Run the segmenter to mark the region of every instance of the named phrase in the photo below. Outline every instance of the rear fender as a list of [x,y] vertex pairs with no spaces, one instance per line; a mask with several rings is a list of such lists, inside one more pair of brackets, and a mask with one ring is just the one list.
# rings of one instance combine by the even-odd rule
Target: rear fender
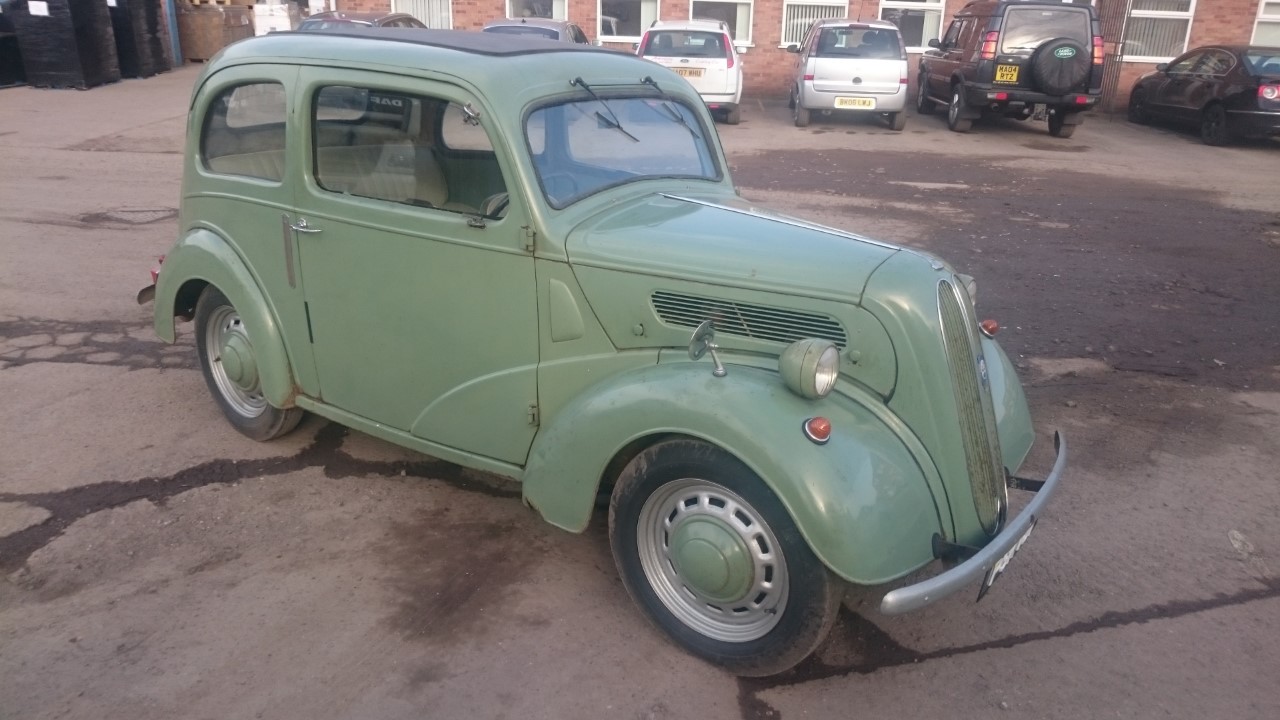
[[286,408],[294,406],[296,391],[289,361],[274,312],[242,259],[226,241],[215,233],[205,229],[197,229],[186,235],[166,256],[156,284],[154,325],[157,333],[164,341],[173,342],[176,338],[175,317],[179,293],[192,282],[214,285],[231,301],[243,321],[251,339],[264,396],[273,407]]
[[[932,560],[932,534],[942,532],[939,509],[920,464],[929,460],[913,457],[906,444],[862,402],[836,393],[821,401],[804,400],[786,389],[776,372],[732,364],[726,377],[713,378],[709,363],[672,362],[638,369],[614,376],[580,394],[543,427],[533,445],[523,479],[525,500],[553,524],[576,533],[586,529],[603,478],[615,457],[673,435],[698,438],[728,451],[749,466],[781,500],[815,554],[844,579],[861,584],[880,584],[909,572]],[[805,438],[801,423],[818,414],[831,419],[833,430],[829,443],[820,446]]]

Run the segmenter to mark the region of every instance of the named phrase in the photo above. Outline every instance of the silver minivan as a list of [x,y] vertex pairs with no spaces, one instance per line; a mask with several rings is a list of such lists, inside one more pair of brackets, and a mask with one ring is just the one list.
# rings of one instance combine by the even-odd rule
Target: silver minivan
[[905,128],[907,90],[909,82],[907,57],[900,32],[894,24],[881,21],[853,21],[846,19],[825,19],[811,24],[802,44],[790,44],[786,50],[798,55],[790,91],[790,102],[796,126],[805,128],[809,123],[812,110],[828,114],[834,111],[849,111],[880,114],[894,131]]

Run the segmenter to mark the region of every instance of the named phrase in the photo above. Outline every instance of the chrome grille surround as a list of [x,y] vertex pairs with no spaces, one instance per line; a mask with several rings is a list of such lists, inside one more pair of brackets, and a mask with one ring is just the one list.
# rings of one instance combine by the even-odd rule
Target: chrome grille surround
[[847,333],[839,321],[826,315],[724,299],[706,297],[667,291],[654,291],[651,295],[651,302],[656,313],[662,321],[671,325],[694,328],[707,319],[713,320],[717,332],[760,340],[789,343],[808,338],[829,340],[842,349],[848,344]]
[[990,535],[995,535],[1002,526],[1007,505],[1007,491],[995,419],[995,413],[987,377],[986,363],[976,331],[977,323],[972,314],[972,306],[961,285],[942,279],[938,290],[939,312],[942,336],[956,402],[958,421],[976,513],[983,530]]

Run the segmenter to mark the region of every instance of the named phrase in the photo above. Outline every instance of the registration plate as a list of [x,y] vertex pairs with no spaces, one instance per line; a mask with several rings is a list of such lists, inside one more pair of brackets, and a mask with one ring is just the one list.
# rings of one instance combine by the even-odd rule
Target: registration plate
[[985,576],[977,598],[980,601],[989,589],[1003,572],[1008,564],[1030,536],[1036,525],[1037,519],[1033,515],[1029,526],[1015,544],[990,567]]
[[1019,75],[1019,66],[1015,65],[997,65],[994,82],[999,83],[1017,83]]
[[674,68],[676,73],[684,77],[703,77],[704,70],[700,68]]
[[877,101],[873,98],[859,98],[839,97],[835,99],[835,107],[846,109],[874,109]]

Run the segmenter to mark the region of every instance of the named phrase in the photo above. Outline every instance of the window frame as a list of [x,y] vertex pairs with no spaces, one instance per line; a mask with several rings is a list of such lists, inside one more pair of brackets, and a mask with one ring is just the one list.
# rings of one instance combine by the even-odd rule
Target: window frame
[[[643,24],[638,35],[611,35],[605,33],[603,19],[605,15],[603,5],[603,0],[596,0],[596,38],[598,42],[639,43],[647,29]],[[654,21],[662,20],[662,0],[650,0],[654,6]],[[646,0],[637,0],[642,3]]]
[[[513,13],[513,5],[518,0],[506,0],[505,4],[506,10],[505,18],[516,18],[523,17],[558,20],[568,20],[568,0],[545,0],[551,4],[551,16],[519,16]],[[532,4],[537,0],[523,0],[527,4]],[[559,9],[561,14],[557,15],[557,9]]]
[[[1265,23],[1280,26],[1280,3],[1275,0],[1259,0],[1259,3],[1250,43],[1252,45],[1263,45],[1258,39],[1258,28]],[[1265,12],[1267,4],[1276,5],[1276,11],[1274,14]]]
[[1129,55],[1126,51],[1121,58],[1121,62],[1160,63],[1170,62],[1188,51],[1190,34],[1194,23],[1197,0],[1188,0],[1189,4],[1187,11],[1163,11],[1131,9],[1125,21],[1125,32],[1124,43],[1129,42],[1129,34],[1133,19],[1177,19],[1186,21],[1186,26],[1180,50],[1168,56],[1140,55]]
[[694,4],[699,3],[708,3],[734,5],[745,5],[749,6],[747,23],[746,24],[748,37],[744,38],[734,37],[735,28],[729,23],[729,35],[734,47],[754,47],[754,24],[755,0],[689,0],[689,20],[705,19],[718,20],[718,18],[710,18],[706,16],[699,16],[694,14]]
[[903,39],[905,51],[909,53],[923,53],[930,49],[928,43],[930,39],[936,39],[940,41],[949,26],[943,22],[946,14],[947,4],[945,0],[879,0],[876,18],[880,20],[885,20],[884,14],[885,10],[915,10],[929,12],[936,12],[938,16],[938,28],[936,36],[932,38],[922,36],[922,45],[918,46],[908,45],[904,34]]
[[[779,43],[778,47],[784,49],[792,44],[796,44],[803,48],[814,23],[824,19],[838,19],[842,17],[848,17],[849,7],[849,0],[783,0],[782,10],[780,22],[781,26]],[[793,43],[787,43],[786,38],[788,21],[787,12],[789,8],[795,6],[818,6],[840,8],[842,13],[831,18],[821,18],[813,20],[804,30],[799,38]]]

